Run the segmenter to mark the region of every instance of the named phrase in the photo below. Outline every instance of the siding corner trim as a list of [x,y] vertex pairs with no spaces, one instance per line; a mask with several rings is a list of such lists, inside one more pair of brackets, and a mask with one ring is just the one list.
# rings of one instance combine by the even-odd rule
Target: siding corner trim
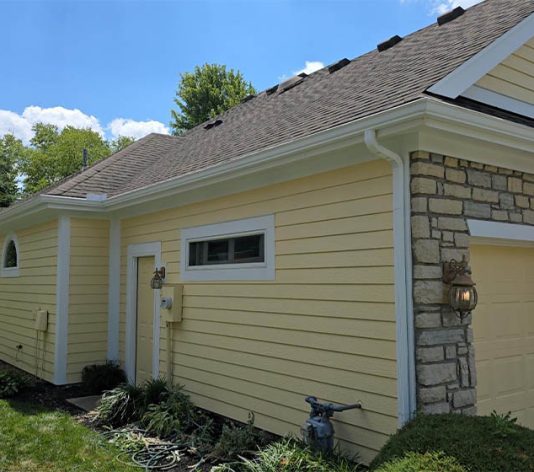
[[54,384],[58,385],[67,384],[67,379],[68,315],[69,307],[70,275],[70,252],[71,224],[70,217],[64,216],[60,216],[58,223],[57,264],[56,281],[56,336],[54,362]]

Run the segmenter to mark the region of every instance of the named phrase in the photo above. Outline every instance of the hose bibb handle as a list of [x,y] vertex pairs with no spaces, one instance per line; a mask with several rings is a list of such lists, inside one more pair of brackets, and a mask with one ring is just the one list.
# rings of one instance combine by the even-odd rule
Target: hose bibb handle
[[352,404],[346,404],[322,403],[318,401],[317,397],[313,396],[309,396],[305,398],[306,402],[310,404],[312,410],[310,414],[311,417],[319,415],[324,415],[328,417],[332,417],[335,412],[340,412],[353,409],[361,409],[363,403],[359,402]]

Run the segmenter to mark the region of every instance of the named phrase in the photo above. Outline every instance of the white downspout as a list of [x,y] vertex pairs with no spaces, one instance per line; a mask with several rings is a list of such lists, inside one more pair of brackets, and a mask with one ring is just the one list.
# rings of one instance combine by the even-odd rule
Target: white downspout
[[409,169],[405,164],[401,156],[378,143],[375,129],[367,129],[364,134],[364,141],[369,151],[379,158],[392,162],[393,172],[393,190],[394,250],[395,292],[397,340],[396,345],[397,357],[398,419],[401,426],[411,418],[416,408],[414,329],[412,298],[412,271],[411,250],[409,184]]

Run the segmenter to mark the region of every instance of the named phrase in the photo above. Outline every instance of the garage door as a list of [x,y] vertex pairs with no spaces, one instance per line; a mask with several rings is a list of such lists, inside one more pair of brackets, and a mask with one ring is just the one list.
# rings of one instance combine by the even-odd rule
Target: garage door
[[496,246],[492,245],[472,245],[471,250],[471,266],[479,294],[479,304],[473,314],[473,326],[478,384],[478,414],[486,415],[495,410],[501,413],[511,411],[521,424],[534,428],[534,248]]

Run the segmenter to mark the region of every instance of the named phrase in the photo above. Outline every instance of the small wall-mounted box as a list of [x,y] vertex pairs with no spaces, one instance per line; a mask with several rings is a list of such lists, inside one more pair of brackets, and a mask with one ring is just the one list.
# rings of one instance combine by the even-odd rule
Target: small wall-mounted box
[[160,311],[161,317],[164,322],[182,322],[182,314],[183,308],[182,304],[183,294],[183,285],[179,284],[165,284],[162,288],[160,293],[161,295]]
[[35,330],[44,332],[47,331],[48,327],[48,310],[38,309],[35,313]]

